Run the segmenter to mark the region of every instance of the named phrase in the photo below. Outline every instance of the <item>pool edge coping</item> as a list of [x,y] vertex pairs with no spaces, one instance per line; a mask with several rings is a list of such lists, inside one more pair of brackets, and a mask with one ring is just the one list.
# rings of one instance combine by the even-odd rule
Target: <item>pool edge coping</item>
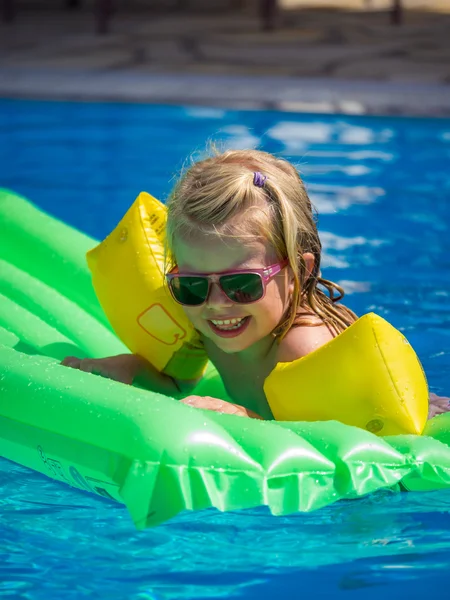
[[218,75],[191,73],[161,72],[148,72],[124,70],[70,70],[0,67],[0,97],[9,98],[81,101],[100,101],[197,105],[237,109],[253,109],[276,110],[284,112],[393,116],[430,117],[450,117],[450,85],[439,83],[422,83],[364,80],[342,80],[326,78],[295,78],[287,76],[239,75]]

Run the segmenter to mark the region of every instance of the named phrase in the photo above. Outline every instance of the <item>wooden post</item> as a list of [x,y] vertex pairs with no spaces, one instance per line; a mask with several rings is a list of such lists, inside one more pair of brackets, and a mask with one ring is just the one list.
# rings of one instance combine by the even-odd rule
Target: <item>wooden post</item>
[[275,29],[275,22],[277,11],[278,6],[277,0],[260,0],[259,8],[262,21],[262,26],[263,30],[269,31]]
[[391,12],[391,21],[392,25],[396,25],[398,26],[402,24],[403,22],[403,11],[402,0],[393,0],[393,2]]
[[113,4],[112,0],[97,0],[96,5],[96,13],[97,33],[101,35],[108,33],[109,29],[109,21],[113,11]]
[[1,4],[2,12],[2,20],[5,22],[11,22],[14,20],[16,13],[16,6],[14,0],[2,0],[2,6]]

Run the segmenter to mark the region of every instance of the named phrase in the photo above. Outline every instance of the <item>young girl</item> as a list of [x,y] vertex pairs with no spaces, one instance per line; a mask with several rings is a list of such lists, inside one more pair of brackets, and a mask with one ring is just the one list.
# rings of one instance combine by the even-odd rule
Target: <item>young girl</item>
[[[170,272],[167,278],[172,295],[183,306],[187,316],[199,333],[208,355],[220,374],[233,403],[209,397],[189,396],[181,401],[195,407],[256,418],[273,418],[263,390],[264,381],[278,362],[289,362],[306,355],[333,338],[356,320],[356,314],[338,302],[345,294],[339,286],[320,276],[321,246],[310,202],[302,181],[293,165],[262,151],[244,150],[226,152],[194,164],[176,186],[168,201],[167,250]],[[149,389],[170,395],[188,394],[197,382],[175,380],[159,372],[140,356],[126,354],[102,359],[65,358],[63,364],[130,384],[137,379]]]

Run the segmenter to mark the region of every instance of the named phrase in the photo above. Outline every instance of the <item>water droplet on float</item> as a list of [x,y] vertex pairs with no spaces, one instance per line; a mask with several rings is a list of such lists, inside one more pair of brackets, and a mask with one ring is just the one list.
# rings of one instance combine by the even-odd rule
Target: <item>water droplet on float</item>
[[123,228],[120,232],[119,238],[119,242],[122,243],[128,240],[128,230],[127,228]]

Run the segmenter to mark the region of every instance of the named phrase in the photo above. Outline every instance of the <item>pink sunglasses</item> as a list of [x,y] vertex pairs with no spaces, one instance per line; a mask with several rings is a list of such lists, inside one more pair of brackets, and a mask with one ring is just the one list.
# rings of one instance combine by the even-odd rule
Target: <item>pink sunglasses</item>
[[233,303],[242,304],[250,304],[260,300],[265,296],[267,283],[287,266],[289,261],[285,260],[262,269],[255,269],[228,271],[218,274],[170,273],[166,277],[170,291],[176,302],[186,306],[199,306],[206,302],[210,292],[211,284],[216,283],[224,293]]

